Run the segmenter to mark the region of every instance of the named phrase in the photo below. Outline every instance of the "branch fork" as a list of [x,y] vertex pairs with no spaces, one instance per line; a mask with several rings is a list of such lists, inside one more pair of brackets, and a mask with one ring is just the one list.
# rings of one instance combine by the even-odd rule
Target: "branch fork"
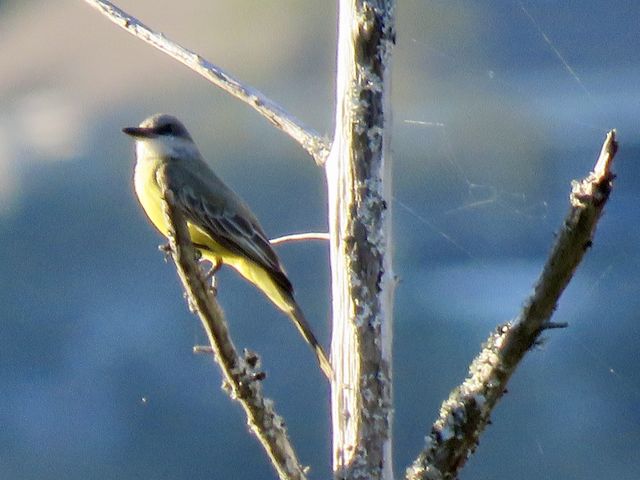
[[[366,236],[383,230],[390,216],[385,198],[392,198],[380,180],[382,172],[389,169],[389,142],[385,135],[387,64],[395,38],[392,0],[340,0],[338,107],[334,145],[307,127],[257,90],[251,89],[195,53],[179,46],[105,0],[84,0],[116,24],[180,62],[249,105],[300,144],[327,173],[330,201],[331,257],[343,255],[357,263],[372,253],[355,242],[358,235],[381,242],[376,253],[383,253],[391,236]],[[566,323],[550,321],[560,297],[594,238],[596,226],[611,192],[613,177],[611,166],[617,150],[616,131],[608,132],[592,174],[571,186],[570,209],[533,291],[516,319],[494,330],[469,368],[468,376],[443,403],[422,450],[405,474],[405,480],[435,480],[455,478],[475,448],[497,402],[507,390],[508,381],[526,353],[540,342],[540,335],[546,330],[566,327]],[[348,311],[341,331],[334,330],[334,343],[344,345],[347,353],[369,341],[376,360],[366,365],[336,361],[338,379],[332,386],[334,413],[334,469],[337,477],[392,480],[390,439],[391,403],[390,349],[380,348],[380,338],[390,338],[390,318],[383,322],[368,310],[366,315],[351,305],[349,296],[333,293],[334,311]],[[165,183],[164,196],[166,214],[170,224],[170,249],[191,306],[200,319],[210,341],[210,347],[196,347],[199,352],[213,353],[222,370],[226,389],[244,408],[251,430],[258,438],[282,480],[305,480],[305,475],[287,435],[282,418],[275,413],[273,402],[263,396],[260,382],[264,377],[257,355],[246,350],[240,357],[231,341],[221,309],[207,288],[184,222]],[[337,210],[354,201],[349,192],[336,192],[344,186],[344,171],[353,176],[355,169],[340,169],[340,162],[362,156],[359,166],[371,169],[375,184],[352,182],[359,187],[358,194],[373,201],[358,206],[357,229],[340,217]],[[389,257],[372,257],[380,261],[380,274],[371,285],[384,288],[379,310],[390,312],[395,281]],[[349,269],[333,269],[334,279],[347,286]],[[374,291],[364,279],[354,282],[364,293]],[[355,81],[350,56],[371,64],[357,65]],[[361,415],[362,404],[372,401],[372,415]],[[299,240],[294,235],[273,240],[273,244]],[[355,137],[355,142],[339,143],[340,135]],[[349,311],[358,321],[349,323]],[[364,52],[376,52],[372,60]],[[370,429],[364,435],[362,425]]]

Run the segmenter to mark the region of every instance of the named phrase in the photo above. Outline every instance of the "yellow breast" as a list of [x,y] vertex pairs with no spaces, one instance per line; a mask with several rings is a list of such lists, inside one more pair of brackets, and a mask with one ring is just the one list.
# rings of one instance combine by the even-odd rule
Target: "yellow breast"
[[[231,266],[252,283],[258,286],[278,307],[287,312],[292,311],[293,305],[290,296],[279,288],[267,271],[242,255],[233,253],[218,243],[205,231],[192,222],[188,221],[188,229],[193,243],[199,246],[199,250],[203,258],[214,263],[222,262]],[[134,174],[134,187],[138,198],[147,216],[162,235],[167,236],[168,232],[167,220],[165,216],[161,190],[157,182],[156,173],[163,163],[164,154],[144,145],[138,145],[137,158]]]
[[136,194],[144,210],[148,217],[157,229],[165,236],[167,236],[167,223],[165,217],[160,189],[157,183],[156,177],[156,173],[162,162],[156,157],[150,157],[146,155],[141,156],[138,151],[138,160],[135,167],[134,176],[134,186]]
[[[147,216],[160,233],[166,237],[168,236],[168,226],[164,210],[161,189],[157,182],[156,172],[162,165],[162,156],[156,152],[150,151],[148,147],[143,145],[138,147],[136,166],[134,172],[134,188],[137,196]],[[216,242],[204,231],[188,220],[187,224],[191,239],[194,244],[208,247],[199,249],[204,257],[212,261],[221,256],[232,255]]]

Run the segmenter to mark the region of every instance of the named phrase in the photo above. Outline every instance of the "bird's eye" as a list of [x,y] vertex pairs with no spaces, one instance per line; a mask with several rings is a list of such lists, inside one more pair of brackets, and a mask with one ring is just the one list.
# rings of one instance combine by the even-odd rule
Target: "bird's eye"
[[156,133],[160,135],[171,135],[175,133],[174,131],[174,127],[172,124],[168,123],[161,126],[157,128]]

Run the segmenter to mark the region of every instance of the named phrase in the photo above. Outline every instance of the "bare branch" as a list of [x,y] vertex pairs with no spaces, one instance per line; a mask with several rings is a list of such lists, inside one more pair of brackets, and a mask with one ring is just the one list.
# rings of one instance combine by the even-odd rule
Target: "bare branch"
[[352,480],[365,478],[369,480],[393,480],[391,431],[392,421],[392,328],[394,279],[391,254],[392,237],[391,224],[391,117],[390,84],[392,50],[395,42],[395,0],[340,0],[339,7],[335,134],[331,153],[325,166],[327,178],[332,286],[332,313],[333,327],[331,352],[335,375],[332,384],[333,466],[335,479]]
[[507,382],[526,353],[537,341],[543,330],[563,326],[549,321],[560,296],[572,277],[586,250],[591,246],[597,223],[610,193],[614,176],[611,172],[611,165],[617,149],[614,129],[607,135],[593,172],[581,182],[573,181],[570,199],[571,207],[545,266],[535,286],[534,291],[515,320],[509,324],[501,326],[489,337],[480,353],[471,364],[467,379],[453,391],[441,407],[440,414],[426,440],[426,446],[406,473],[406,480],[429,480],[454,478],[477,446],[478,439],[488,422],[491,411],[506,390]]
[[269,240],[272,245],[277,245],[285,243],[292,242],[312,240],[321,240],[328,241],[330,237],[329,233],[309,232],[311,233],[306,233],[294,234],[286,235]]
[[209,292],[196,261],[196,255],[187,228],[185,219],[175,205],[174,193],[169,189],[165,171],[162,168],[158,175],[164,201],[164,208],[169,227],[169,240],[174,261],[180,278],[186,291],[190,309],[197,314],[207,335],[216,360],[222,370],[225,386],[232,399],[238,400],[246,413],[249,427],[260,442],[282,480],[305,480],[306,476],[288,437],[283,419],[275,411],[273,401],[263,396],[261,381],[265,374],[259,370],[259,358],[253,353],[245,351],[244,358],[239,356],[231,339],[221,308]]
[[330,149],[329,141],[313,130],[307,127],[277,104],[272,101],[259,91],[244,85],[215,65],[206,60],[199,55],[169,40],[161,33],[154,31],[107,0],[84,0],[99,11],[110,20],[136,37],[146,42],[175,59],[232,95],[251,106],[278,128],[289,135],[310,154],[318,165],[322,165],[325,161]]

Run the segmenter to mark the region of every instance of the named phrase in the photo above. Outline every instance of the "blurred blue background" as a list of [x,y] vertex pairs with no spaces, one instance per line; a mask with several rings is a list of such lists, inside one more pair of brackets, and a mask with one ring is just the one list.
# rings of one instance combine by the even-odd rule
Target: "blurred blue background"
[[[607,129],[617,127],[620,140],[615,186],[593,246],[561,301],[555,320],[569,322],[570,328],[546,334],[548,341],[525,359],[461,479],[640,479],[640,321],[640,210],[639,206],[640,2],[587,0],[405,1],[397,2],[398,43],[393,62],[394,132],[393,136],[395,268],[401,280],[396,297],[394,334],[395,382],[395,470],[400,476],[419,450],[442,401],[463,378],[468,365],[494,326],[515,316],[530,290],[565,214],[571,179],[584,177],[592,167]],[[220,389],[220,373],[205,355],[194,355],[190,348],[205,341],[197,320],[187,312],[175,272],[156,248],[162,241],[147,223],[132,193],[133,145],[119,130],[157,111],[171,112],[182,118],[216,171],[247,200],[271,235],[326,230],[324,175],[296,145],[252,111],[178,64],[120,30],[79,0],[57,2],[4,0],[0,5],[0,234],[0,479],[276,478],[257,442],[248,434],[242,412]],[[295,0],[217,2],[119,1],[124,9],[266,93],[313,128],[332,134],[336,3]],[[220,298],[238,345],[260,351],[268,376],[265,387],[286,420],[302,461],[312,466],[311,479],[330,478],[329,394],[309,351],[285,317],[231,272],[220,273]],[[329,342],[328,247],[314,242],[277,247],[305,309],[323,343]]]

